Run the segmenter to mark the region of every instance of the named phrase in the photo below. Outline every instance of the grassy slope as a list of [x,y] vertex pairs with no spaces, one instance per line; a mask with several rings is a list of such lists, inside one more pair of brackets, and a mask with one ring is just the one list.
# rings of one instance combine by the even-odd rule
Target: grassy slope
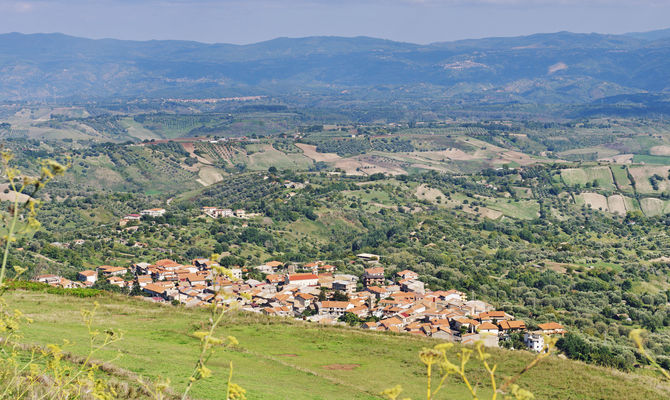
[[[248,390],[248,399],[371,399],[381,390],[399,383],[415,398],[421,398],[423,377],[417,353],[422,347],[434,345],[435,341],[402,335],[392,335],[299,323],[292,321],[247,314],[229,318],[222,329],[221,335],[231,334],[237,337],[243,349],[219,354],[210,362],[215,376],[198,384],[193,392],[195,398],[222,399],[228,362],[234,362],[236,381]],[[123,354],[115,364],[150,377],[168,377],[176,388],[182,388],[196,357],[197,341],[188,335],[197,328],[205,317],[204,310],[152,305],[141,301],[123,298],[102,298],[97,321],[100,326],[123,330],[126,337],[114,348]],[[669,388],[648,377],[621,373],[552,357],[530,372],[520,382],[522,386],[531,390],[541,399],[615,399],[623,392],[627,399],[667,398],[670,394]],[[82,352],[85,347],[85,330],[80,321],[80,309],[92,307],[91,300],[20,291],[7,293],[5,298],[11,306],[22,310],[36,321],[23,332],[26,341],[40,343],[60,343],[65,337],[75,342],[70,351]],[[532,357],[528,352],[493,351],[493,361],[500,363],[499,376],[509,375],[523,367]],[[445,391],[453,399],[468,398],[463,386],[451,379]],[[328,370],[323,366],[335,364],[361,364],[353,370]],[[487,381],[481,368],[473,368],[473,377],[479,382]],[[109,352],[100,358],[111,358],[116,352]]]

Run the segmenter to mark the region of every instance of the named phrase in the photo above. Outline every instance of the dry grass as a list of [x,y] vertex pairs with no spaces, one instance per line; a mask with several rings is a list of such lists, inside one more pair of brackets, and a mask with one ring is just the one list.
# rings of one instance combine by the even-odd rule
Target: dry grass
[[208,186],[214,184],[223,180],[223,176],[220,171],[213,167],[202,167],[199,172],[200,179],[196,180],[204,186]]
[[[667,179],[670,168],[669,166],[644,166],[640,167],[630,167],[629,172],[635,182],[635,187],[638,192],[643,193],[649,193],[662,192],[670,189],[670,183]],[[658,182],[659,190],[655,192],[648,179],[654,175],[655,173],[666,179]]]
[[341,159],[341,157],[334,153],[321,153],[316,151],[316,146],[302,143],[295,143],[296,146],[303,150],[304,155],[310,158],[316,162],[334,162]]
[[622,215],[626,215],[627,210],[626,206],[626,202],[624,196],[620,195],[613,195],[607,198],[608,208],[611,213]]
[[650,148],[649,153],[650,155],[663,156],[670,156],[670,146],[666,145],[661,145],[659,146],[655,146]]

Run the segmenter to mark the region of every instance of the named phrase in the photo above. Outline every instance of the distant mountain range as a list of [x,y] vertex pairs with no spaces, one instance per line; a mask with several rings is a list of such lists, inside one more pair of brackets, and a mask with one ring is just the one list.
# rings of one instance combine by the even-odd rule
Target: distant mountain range
[[315,93],[331,96],[436,98],[478,103],[527,102],[554,104],[585,103],[613,96],[644,93],[670,95],[670,29],[658,31],[620,35],[557,33],[516,37],[467,40],[420,45],[365,37],[333,37],[281,38],[249,45],[215,44],[181,41],[152,41],[92,40],[57,34],[26,34],[13,33],[0,35],[0,100],[98,99],[116,97],[182,97],[189,98],[240,95],[265,95]]

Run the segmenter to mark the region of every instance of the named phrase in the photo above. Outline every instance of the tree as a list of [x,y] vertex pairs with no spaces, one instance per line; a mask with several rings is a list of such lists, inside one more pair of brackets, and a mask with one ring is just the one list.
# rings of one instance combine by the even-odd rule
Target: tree
[[362,321],[358,316],[352,313],[348,312],[347,312],[338,319],[352,326],[361,325]]
[[331,297],[333,301],[349,301],[349,300],[348,296],[344,293],[336,290],[337,291],[334,291]]
[[141,288],[137,280],[134,280],[132,288],[129,294],[131,296],[141,296],[145,293],[141,290]]

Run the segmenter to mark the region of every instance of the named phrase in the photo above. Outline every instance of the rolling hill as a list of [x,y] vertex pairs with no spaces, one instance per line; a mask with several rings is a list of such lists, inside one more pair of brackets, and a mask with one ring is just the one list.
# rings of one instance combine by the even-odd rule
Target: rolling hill
[[92,40],[57,34],[24,34],[15,33],[0,35],[0,100],[27,100],[84,99],[118,97],[201,97],[296,93],[303,91],[340,96],[343,90],[353,90],[349,97],[372,96],[364,88],[377,88],[373,96],[408,97],[418,90],[428,97],[450,98],[481,102],[583,103],[610,96],[648,92],[665,93],[670,89],[670,40],[662,34],[601,35],[560,32],[517,37],[468,40],[420,45],[363,37],[346,38],[334,37],[281,38],[248,45],[213,44],[179,41],[152,41]]

